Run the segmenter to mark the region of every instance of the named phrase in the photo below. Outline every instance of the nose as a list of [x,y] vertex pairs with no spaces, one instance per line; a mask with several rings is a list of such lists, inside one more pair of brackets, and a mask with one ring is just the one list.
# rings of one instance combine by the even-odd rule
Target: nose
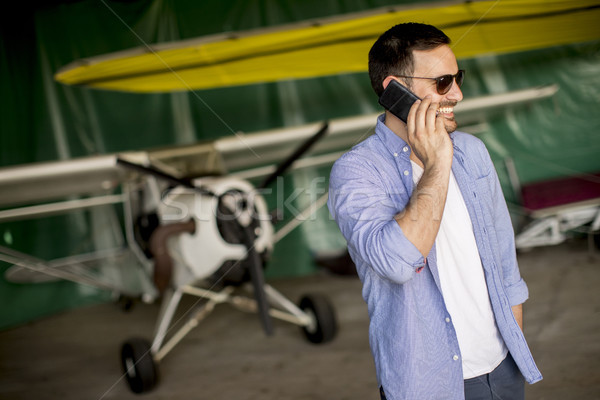
[[450,90],[446,95],[449,101],[450,100],[458,102],[462,100],[463,99],[463,95],[461,90],[455,79],[452,85],[451,89]]

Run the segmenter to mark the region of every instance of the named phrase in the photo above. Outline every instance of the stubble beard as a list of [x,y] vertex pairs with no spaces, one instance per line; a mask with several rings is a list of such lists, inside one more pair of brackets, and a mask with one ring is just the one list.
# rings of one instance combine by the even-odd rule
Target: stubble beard
[[457,124],[454,118],[452,118],[451,120],[450,118],[451,123],[448,123],[448,120],[446,121],[444,125],[447,132],[449,134],[453,133],[457,128]]
[[[453,133],[457,128],[457,123],[454,116],[449,118],[449,117],[444,116],[445,122],[444,120],[444,125],[447,132],[449,134]],[[454,108],[458,102],[454,101],[446,101],[441,103],[440,104],[440,108],[446,107],[450,107]]]

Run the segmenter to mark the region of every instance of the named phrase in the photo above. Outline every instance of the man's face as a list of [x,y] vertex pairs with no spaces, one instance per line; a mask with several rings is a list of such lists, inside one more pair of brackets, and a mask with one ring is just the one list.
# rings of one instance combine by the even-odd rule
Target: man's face
[[[456,59],[450,47],[446,45],[442,45],[432,50],[422,51],[413,51],[414,65],[414,72],[412,75],[418,77],[429,77],[434,78],[448,74],[455,75],[458,71],[458,67]],[[442,95],[437,93],[435,80],[423,79],[412,79],[412,84],[411,89],[418,97],[423,98],[428,95],[432,96],[432,101],[439,103],[438,111],[444,118],[446,131],[450,133],[456,130],[457,124],[454,118],[454,107],[463,97],[462,92],[454,80],[451,88],[446,94]]]

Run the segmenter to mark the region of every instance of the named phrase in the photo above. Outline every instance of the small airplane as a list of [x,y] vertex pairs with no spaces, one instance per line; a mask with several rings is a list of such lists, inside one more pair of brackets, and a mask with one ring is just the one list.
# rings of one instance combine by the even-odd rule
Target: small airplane
[[515,238],[516,248],[522,250],[527,250],[534,247],[556,245],[567,240],[568,234],[574,230],[588,233],[590,249],[593,241],[596,248],[600,249],[600,173],[590,174],[575,173],[557,178],[525,184],[521,183],[513,158],[508,158],[504,161],[513,192],[517,195],[519,203],[520,226]]
[[[2,210],[1,221],[47,216],[106,205],[123,205],[126,240],[125,246],[48,262],[6,247],[0,247],[0,260],[14,264],[4,275],[13,282],[42,281],[41,274],[113,291],[122,299],[142,299],[148,303],[162,297],[162,307],[152,343],[138,337],[127,340],[121,348],[122,365],[130,388],[135,394],[151,390],[157,383],[157,365],[190,330],[218,304],[229,303],[242,311],[257,312],[267,336],[273,334],[272,317],[300,326],[310,343],[325,343],[333,340],[337,332],[335,311],[326,296],[319,294],[306,294],[297,306],[265,282],[263,272],[275,242],[284,236],[275,236],[272,217],[261,193],[318,140],[326,134],[329,126],[326,122],[256,187],[247,180],[234,176],[223,176],[215,142],[197,145],[192,154],[177,158],[180,163],[186,156],[204,163],[202,176],[193,178],[171,175],[173,166],[161,169],[153,164],[166,162],[167,157],[178,157],[172,151],[153,153],[135,152],[19,167],[4,168],[0,172],[3,190],[2,205],[43,200],[50,202]],[[189,314],[188,321],[174,333],[171,322],[184,293],[207,300]],[[121,276],[108,280],[107,263],[136,275],[140,285],[136,288],[123,287]],[[237,293],[244,290],[253,294],[252,298]],[[69,197],[61,201],[49,201],[55,197]],[[94,262],[104,265],[94,268]]]
[[[273,334],[272,318],[298,325],[310,343],[325,343],[334,339],[337,333],[335,310],[327,297],[321,294],[306,294],[296,305],[264,281],[263,271],[275,244],[326,203],[327,193],[278,229],[277,213],[267,209],[264,193],[284,172],[310,167],[330,165],[345,151],[372,133],[377,114],[338,119],[296,127],[238,135],[185,146],[93,156],[76,159],[6,167],[0,169],[0,223],[55,215],[107,206],[121,209],[124,238],[118,246],[54,260],[44,260],[0,245],[0,260],[13,265],[5,273],[6,280],[24,283],[41,282],[50,279],[64,279],[110,291],[127,305],[135,298],[147,302],[162,301],[153,339],[132,338],[124,342],[121,351],[122,366],[131,391],[140,393],[152,390],[158,382],[157,364],[218,304],[227,303],[243,311],[256,312],[267,335]],[[475,133],[486,128],[481,124],[490,114],[552,96],[559,87],[547,86],[465,100],[456,109],[457,116],[466,126],[465,131]],[[173,318],[184,295],[191,295],[206,300],[187,316],[187,321],[174,332]],[[263,179],[255,186],[250,180]]]

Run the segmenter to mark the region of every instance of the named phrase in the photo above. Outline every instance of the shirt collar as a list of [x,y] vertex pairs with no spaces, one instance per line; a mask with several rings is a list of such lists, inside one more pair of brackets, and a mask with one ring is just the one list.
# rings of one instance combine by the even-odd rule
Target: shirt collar
[[[377,119],[377,123],[375,128],[375,132],[391,155],[395,157],[401,155],[406,157],[410,157],[410,146],[401,138],[385,125],[385,114],[380,114]],[[457,152],[461,155],[465,154],[460,148],[455,145],[455,132],[450,134],[451,141],[452,140],[455,153],[455,157]]]
[[408,158],[410,155],[410,146],[401,138],[385,125],[385,114],[381,114],[377,119],[377,123],[375,128],[375,132],[391,155],[396,156],[402,155]]

